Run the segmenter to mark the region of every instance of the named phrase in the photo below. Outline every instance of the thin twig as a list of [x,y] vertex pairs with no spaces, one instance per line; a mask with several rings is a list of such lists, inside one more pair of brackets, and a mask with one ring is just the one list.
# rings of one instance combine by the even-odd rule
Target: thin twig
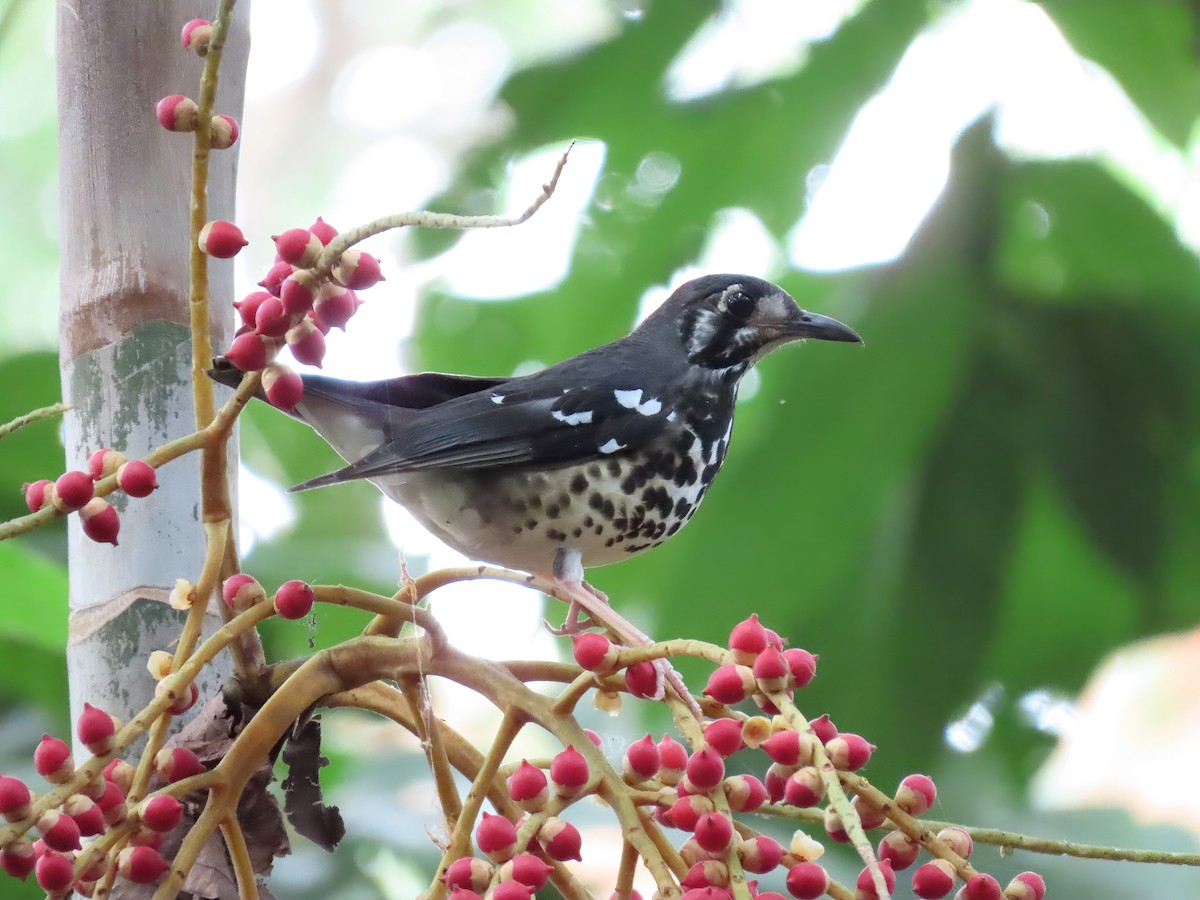
[[0,426],[0,440],[12,433],[36,421],[59,416],[72,409],[71,405],[63,403],[58,403],[33,410],[18,417]]

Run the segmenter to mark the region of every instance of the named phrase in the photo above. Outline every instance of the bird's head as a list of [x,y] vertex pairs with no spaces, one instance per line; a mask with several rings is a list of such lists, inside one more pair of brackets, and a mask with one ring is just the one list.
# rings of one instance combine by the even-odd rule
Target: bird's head
[[704,276],[682,284],[642,326],[655,333],[674,327],[691,364],[715,370],[744,370],[783,344],[808,339],[861,343],[862,339],[854,330],[832,318],[803,310],[789,294],[774,284],[752,276],[719,274]]

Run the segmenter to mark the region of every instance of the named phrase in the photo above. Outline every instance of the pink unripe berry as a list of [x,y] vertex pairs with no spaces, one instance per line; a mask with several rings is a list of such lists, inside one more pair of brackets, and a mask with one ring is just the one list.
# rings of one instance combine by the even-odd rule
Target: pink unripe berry
[[564,750],[555,755],[551,762],[550,771],[550,778],[554,785],[555,793],[561,797],[568,798],[578,796],[589,779],[589,767],[586,759],[572,745],[568,745]]
[[118,855],[118,872],[135,884],[148,884],[157,882],[170,867],[155,848],[147,846],[126,846]]
[[788,665],[792,678],[792,683],[795,688],[803,688],[812,680],[816,673],[817,657],[805,649],[799,648],[792,648],[783,651],[782,655]]
[[711,799],[702,795],[682,795],[672,805],[668,813],[668,820],[676,827],[685,831],[693,831],[697,825],[701,816],[714,811],[715,807]]
[[124,760],[117,758],[109,762],[102,771],[103,778],[107,781],[113,782],[123,791],[128,791],[135,773],[134,767]]
[[288,619],[298,619],[308,615],[312,608],[315,600],[311,587],[302,580],[291,580],[282,584],[275,594],[274,605],[277,613],[282,617]]
[[700,792],[707,792],[720,784],[725,774],[725,766],[721,755],[709,747],[705,747],[692,754],[687,763],[686,770],[688,786]]
[[875,747],[859,735],[850,733],[841,733],[825,745],[830,760],[839,771],[857,771],[867,764]]
[[42,777],[55,784],[62,784],[69,780],[74,772],[74,763],[71,757],[70,750],[64,741],[44,734],[34,753],[35,768]]
[[802,862],[791,867],[786,878],[786,886],[789,893],[799,900],[816,900],[825,894],[829,886],[829,877],[827,873],[820,865],[810,862]]
[[729,873],[728,868],[722,861],[711,859],[697,861],[688,871],[680,882],[681,887],[692,889],[711,886],[716,887],[726,887],[729,883]]
[[173,830],[180,822],[182,818],[182,804],[173,796],[162,794],[145,799],[141,805],[139,813],[142,822],[151,829],[157,832],[164,833]]
[[767,791],[762,781],[753,775],[739,774],[725,779],[723,789],[732,810],[736,812],[752,812],[760,808],[767,801]]
[[254,331],[267,337],[280,338],[284,336],[292,324],[292,317],[285,309],[281,299],[269,295],[258,305],[255,315]]
[[269,403],[277,408],[292,413],[303,398],[304,388],[302,376],[284,364],[276,362],[267,366],[263,373],[262,382],[264,392]]
[[508,780],[509,793],[512,800],[528,812],[536,812],[544,806],[549,796],[548,783],[545,773],[524,759]]
[[537,836],[547,854],[552,858],[559,861],[581,860],[581,837],[575,826],[561,819],[551,816],[546,819],[539,830]]
[[792,774],[796,771],[796,767],[783,765],[779,763],[772,763],[769,767],[763,780],[770,802],[777,803],[784,799],[787,784]]
[[984,873],[977,873],[966,882],[962,890],[965,900],[1001,900],[1001,889],[997,880],[991,875]]
[[210,144],[213,149],[228,149],[236,142],[239,136],[239,127],[235,119],[225,114],[218,114],[212,118],[210,126]]
[[77,722],[77,735],[80,741],[93,755],[101,755],[111,750],[115,729],[115,724],[112,718],[108,713],[93,706],[86,702]]
[[718,667],[709,678],[703,691],[704,695],[711,697],[714,701],[727,705],[733,705],[746,699],[758,686],[752,670],[748,666],[739,664],[726,664]]
[[[293,273],[294,269],[290,264],[283,261],[278,261],[271,266],[262,280],[258,284],[266,290],[269,294],[277,297],[281,294],[283,282]],[[253,320],[246,323],[253,327]]]
[[31,513],[38,512],[43,506],[47,499],[47,491],[54,483],[46,478],[24,485],[24,494],[27,507]]
[[340,284],[353,290],[366,290],[384,279],[378,260],[370,254],[350,248],[342,254],[332,272],[333,278]]
[[255,328],[258,308],[266,299],[275,295],[265,291],[256,291],[246,295],[242,300],[234,302],[234,307],[238,311],[240,319],[245,326],[251,329]]
[[704,729],[703,733],[706,744],[717,752],[723,757],[728,757],[743,748],[742,733],[742,727],[739,720],[727,718],[718,718],[709,723]]
[[482,895],[476,892],[462,888],[455,888],[448,896],[448,900],[483,900]]
[[27,786],[19,779],[8,776],[0,776],[0,814],[8,821],[18,821],[26,817],[30,811],[31,794]]
[[323,335],[310,318],[305,318],[288,330],[285,338],[294,358],[300,363],[320,367],[326,351],[326,342]]
[[660,780],[667,785],[674,785],[678,783],[687,766],[688,756],[686,748],[680,743],[668,735],[664,735],[658,746],[661,764],[659,775]]
[[750,667],[759,653],[767,648],[767,630],[761,625],[757,614],[752,614],[750,617],[735,625],[730,634],[728,644],[729,648],[733,651],[736,662]]
[[206,223],[202,228],[198,237],[198,244],[201,251],[208,255],[218,258],[225,259],[231,258],[249,243],[245,238],[240,228],[232,222],[221,220],[214,220]]
[[57,809],[49,809],[41,815],[37,822],[37,828],[45,845],[51,849],[64,852],[80,849],[81,845],[80,841],[81,835],[80,828],[73,818]]
[[103,833],[105,829],[104,813],[97,803],[90,798],[82,794],[74,794],[67,798],[63,805],[63,812],[75,822],[82,836],[95,836]]
[[26,838],[18,838],[0,849],[0,868],[11,877],[24,881],[34,869],[38,858],[35,852],[33,843]]
[[74,882],[73,864],[71,859],[61,853],[45,852],[36,860],[35,873],[39,886],[49,894],[65,892]]
[[274,346],[268,343],[262,335],[252,332],[246,332],[235,337],[229,349],[225,354],[227,359],[244,372],[256,371],[261,370],[274,355]]
[[1019,874],[1013,878],[1005,889],[1004,896],[1007,900],[1043,900],[1046,890],[1045,880],[1035,872],[1027,871]]
[[890,832],[882,838],[878,847],[877,855],[880,860],[887,860],[891,862],[893,869],[898,871],[906,869],[914,863],[920,851],[920,845],[904,832],[899,830],[895,830]]
[[488,900],[530,900],[533,894],[532,888],[519,881],[508,881],[499,883],[487,893]]
[[160,125],[166,130],[174,132],[190,132],[196,130],[198,123],[198,107],[195,101],[182,95],[169,95],[161,99],[156,105],[156,116]]
[[307,229],[320,240],[323,245],[328,245],[333,238],[339,233],[337,229],[325,221],[319,215],[315,222]]
[[693,888],[688,890],[682,895],[681,900],[731,900],[732,896],[730,892],[722,887],[708,886]]
[[784,691],[788,688],[789,667],[781,652],[773,647],[769,647],[756,657],[752,670],[760,690],[765,693]]
[[120,524],[119,516],[115,508],[102,499],[94,497],[86,503],[80,511],[80,520],[83,532],[89,538],[98,543],[107,543],[117,546]]
[[912,883],[912,889],[914,894],[923,900],[939,900],[949,894],[955,883],[955,871],[952,865],[943,859],[936,859],[917,868],[913,874]]
[[476,843],[479,849],[495,862],[503,862],[515,856],[517,832],[513,823],[503,816],[482,812],[482,820],[476,829]]
[[729,818],[718,812],[709,812],[700,817],[694,829],[694,837],[703,849],[713,853],[722,851],[728,846],[733,834],[733,827]]
[[207,55],[213,31],[212,25],[207,19],[193,19],[184,24],[181,33],[181,44],[184,49],[194,53],[198,56],[203,57]]
[[464,857],[456,860],[449,865],[442,877],[443,882],[450,888],[461,888],[471,891],[485,891],[490,882],[494,869],[491,863],[477,857]]
[[105,789],[103,795],[97,800],[97,805],[103,816],[105,824],[110,826],[118,824],[125,820],[128,812],[124,790],[116,783],[112,781],[105,781]]
[[222,597],[229,608],[239,613],[255,605],[265,598],[265,592],[260,583],[250,575],[243,573],[238,573],[226,579],[222,586]]
[[951,850],[963,859],[969,859],[973,849],[973,838],[963,829],[956,826],[950,826],[938,832],[937,837],[948,845]]
[[648,733],[642,738],[632,743],[626,750],[623,761],[623,772],[628,780],[635,783],[649,779],[657,775],[661,766],[661,756],[658,748]]
[[831,805],[824,810],[823,825],[827,834],[833,841],[841,843],[849,843],[850,839],[840,815]]
[[272,236],[279,258],[293,265],[308,269],[315,263],[323,246],[322,241],[308,229],[302,228],[292,228],[286,230],[278,235]]
[[119,487],[129,496],[136,498],[144,498],[154,491],[158,486],[155,468],[144,461],[135,459],[124,463],[117,470],[116,474]]
[[504,863],[500,870],[500,882],[514,881],[526,886],[534,891],[540,890],[547,883],[552,867],[531,853],[523,853]]
[[625,681],[627,690],[634,696],[641,698],[653,698],[657,696],[660,690],[659,673],[652,661],[643,661],[627,667],[625,671]]
[[163,844],[164,838],[162,834],[144,826],[139,826],[131,835],[129,841],[130,845],[149,847],[156,850],[160,850]]
[[291,315],[299,315],[312,310],[318,290],[317,282],[311,272],[306,269],[299,269],[286,276],[280,286],[279,296],[284,310]]
[[180,689],[177,678],[169,677],[161,680],[156,684],[155,698],[168,694],[174,697],[174,701],[166,708],[165,712],[174,716],[181,715],[193,706],[198,699],[199,690],[194,681]]
[[785,783],[783,800],[788,804],[806,809],[815,805],[823,798],[825,791],[825,786],[817,769],[812,766],[805,766],[791,775]]
[[594,672],[608,672],[614,668],[620,651],[604,634],[597,632],[584,632],[573,637],[572,644],[573,657],[578,665],[583,669]]
[[756,874],[762,874],[772,871],[781,863],[783,856],[783,847],[774,839],[765,835],[759,835],[739,841],[737,850],[738,856],[745,871]]
[[322,286],[317,293],[314,303],[312,315],[316,324],[326,333],[331,327],[345,330],[346,325],[362,303],[354,291],[330,283]]
[[602,747],[602,740],[597,732],[591,729],[586,728],[582,729],[585,735],[594,746],[598,747]]
[[937,793],[935,784],[929,776],[921,774],[910,774],[902,780],[895,796],[895,801],[898,807],[911,815],[920,816],[931,808],[936,800]]
[[126,460],[125,455],[117,451],[105,448],[94,451],[88,457],[88,472],[95,481],[113,474]]
[[763,743],[762,748],[773,761],[786,766],[797,766],[811,764],[813,757],[813,749],[812,738],[808,735],[789,729],[784,729],[773,734]]
[[858,816],[864,830],[871,830],[882,826],[886,820],[886,816],[881,809],[875,806],[861,795],[853,797],[852,804]]
[[809,721],[809,725],[818,739],[825,745],[839,734],[838,730],[827,714]]
[[[873,900],[878,896],[875,886],[875,882],[869,867],[864,867],[859,873],[856,884],[860,897],[864,900]],[[878,865],[889,895],[894,892],[896,880],[890,861],[880,860]]]
[[203,764],[192,750],[182,747],[175,747],[162,749],[155,757],[155,768],[160,778],[169,783],[173,783],[188,777],[202,773],[206,770]]
[[89,473],[81,471],[68,471],[59,477],[55,482],[51,499],[56,508],[63,512],[68,512],[81,509],[94,495],[94,485]]

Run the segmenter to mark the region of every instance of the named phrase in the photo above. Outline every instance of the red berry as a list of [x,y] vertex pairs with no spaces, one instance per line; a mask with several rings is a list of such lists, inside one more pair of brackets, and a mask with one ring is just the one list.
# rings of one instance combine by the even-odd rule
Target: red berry
[[332,272],[333,277],[339,284],[354,290],[363,290],[371,287],[384,279],[377,259],[370,254],[350,248],[342,254]]
[[283,302],[278,298],[268,295],[257,307],[255,315],[254,330],[265,337],[282,338],[292,325],[292,316],[284,309]]
[[193,706],[198,699],[199,693],[198,687],[193,681],[183,688],[178,687],[176,679],[169,677],[160,680],[156,685],[155,694],[156,698],[170,692],[176,696],[174,702],[166,708],[165,712],[173,716],[181,715]]
[[24,838],[17,838],[0,850],[0,869],[10,876],[24,881],[34,869],[38,858],[35,852],[33,843]]
[[94,836],[104,833],[106,824],[104,818],[104,812],[98,804],[88,797],[82,794],[74,794],[67,798],[63,805],[63,812],[73,819],[79,829],[81,836]]
[[946,860],[936,859],[917,868],[913,874],[912,887],[914,894],[923,900],[939,900],[947,895],[952,890],[955,883],[955,876],[953,867]]
[[77,722],[77,735],[81,743],[85,745],[92,754],[99,755],[105,753],[112,747],[112,743],[115,732],[115,725],[110,714],[85,702],[84,709]]
[[548,798],[548,783],[544,771],[523,760],[507,781],[511,799],[528,812],[536,812],[544,806]]
[[303,398],[304,388],[302,377],[284,364],[276,362],[267,366],[263,373],[262,383],[268,402],[277,408],[292,413]]
[[723,757],[728,757],[744,747],[742,739],[742,726],[739,720],[727,718],[720,718],[712,721],[704,729],[703,733],[706,744],[716,751]]
[[919,854],[921,848],[919,844],[903,831],[895,830],[885,835],[878,847],[877,855],[880,860],[887,860],[891,863],[894,870],[904,870],[913,864]]
[[753,666],[753,673],[757,681],[759,689],[765,693],[784,691],[788,688],[788,678],[790,674],[790,669],[787,662],[780,651],[771,646],[756,656]]
[[728,846],[733,834],[733,827],[729,817],[717,812],[711,812],[703,815],[699,818],[694,829],[694,835],[697,842],[702,848],[710,852],[721,852]]
[[586,784],[590,775],[587,760],[571,744],[552,758],[549,772],[555,791],[559,796],[567,798],[577,796]]
[[488,900],[529,900],[532,896],[532,889],[524,883],[517,881],[507,881],[497,885],[487,893]]
[[288,619],[299,619],[309,614],[314,604],[314,597],[311,587],[306,583],[300,580],[291,580],[280,586],[275,595],[274,604],[277,613],[282,617]]
[[963,829],[952,825],[938,832],[937,837],[948,845],[953,852],[964,859],[969,859],[973,849],[973,841],[970,835]]
[[56,480],[52,497],[52,502],[62,513],[81,509],[94,495],[94,485],[90,474],[82,471],[67,471]]
[[176,747],[162,749],[155,757],[155,765],[158,775],[166,782],[173,783],[206,771],[205,767],[193,751],[183,747]]
[[753,775],[741,774],[724,779],[724,791],[731,809],[736,812],[752,812],[760,808],[767,801],[767,791],[762,781]]
[[936,800],[936,787],[933,781],[928,776],[921,774],[912,774],[905,777],[901,782],[895,797],[895,801],[898,807],[909,814],[916,816],[921,815],[930,809]]
[[[258,307],[267,299],[275,295],[265,291],[257,291],[249,294],[241,300],[234,303],[234,307],[238,312],[243,325],[251,329],[255,328]],[[281,276],[280,283],[285,276]]]
[[37,827],[46,846],[54,850],[65,852],[80,849],[81,830],[75,820],[68,815],[56,809],[50,809],[43,813],[37,821]]
[[709,798],[701,795],[685,795],[678,798],[672,805],[668,813],[669,820],[676,827],[689,832],[694,830],[702,816],[714,810],[714,804]]
[[64,741],[44,734],[34,753],[35,768],[41,776],[53,783],[60,784],[69,780],[74,771],[74,763],[71,757],[70,750]]
[[687,781],[691,787],[701,792],[709,791],[720,784],[725,774],[725,768],[722,756],[710,747],[705,747],[692,754],[686,766]]
[[87,537],[98,543],[107,543],[117,546],[120,523],[119,516],[115,508],[100,498],[93,498],[86,503],[80,512],[80,519],[82,530]]
[[775,733],[763,743],[762,748],[773,761],[786,766],[797,766],[811,764],[813,757],[813,751],[812,740],[809,736],[790,729],[784,729]]
[[714,701],[727,705],[733,705],[746,699],[757,687],[757,683],[750,668],[744,665],[727,664],[719,667],[712,673],[703,691],[704,695],[711,697]]
[[285,338],[294,358],[300,363],[320,367],[326,351],[326,343],[323,335],[310,318],[305,318],[287,331]]
[[673,785],[677,783],[685,770],[688,762],[688,756],[686,748],[680,743],[668,735],[664,735],[658,746],[661,763],[659,777],[664,784]]
[[729,648],[733,651],[737,662],[745,665],[750,666],[759,653],[766,649],[768,641],[767,630],[759,623],[758,614],[752,614],[750,617],[735,625],[730,634],[728,644]]
[[594,746],[598,747],[602,747],[602,740],[598,734],[592,729],[584,728],[583,731],[585,735]]
[[112,826],[124,821],[128,812],[123,789],[114,781],[105,781],[105,792],[97,802],[97,806],[101,811],[106,825]]
[[843,771],[857,771],[866,765],[875,748],[859,735],[850,733],[839,733],[838,736],[826,743],[826,749],[830,760],[837,769]]
[[[878,896],[875,886],[875,882],[869,867],[864,867],[860,872],[856,884],[857,888],[864,900],[873,900]],[[894,891],[896,880],[891,864],[886,860],[880,860],[878,865],[889,895]]]
[[312,310],[318,290],[317,282],[310,271],[305,269],[298,269],[285,277],[280,286],[279,297],[286,312],[293,315],[299,315]]
[[809,725],[822,744],[826,744],[838,735],[838,731],[834,723],[830,720],[828,715],[823,715],[809,721]]
[[804,688],[815,676],[817,664],[817,657],[806,650],[799,648],[792,648],[783,651],[782,655],[786,661],[791,673],[794,688]]
[[764,783],[770,802],[777,803],[783,800],[788,780],[796,769],[791,766],[787,766],[777,763],[771,763],[764,778]]
[[887,819],[882,810],[872,804],[862,796],[858,795],[853,798],[852,804],[859,817],[862,826],[866,831],[881,827]]
[[203,57],[207,55],[212,35],[213,28],[211,23],[204,19],[194,19],[187,22],[183,27],[181,33],[181,43],[184,49],[194,53],[198,56]]
[[302,228],[292,228],[271,237],[275,244],[278,258],[293,265],[308,268],[314,264],[323,246],[321,240],[308,229]]
[[573,637],[573,655],[576,662],[581,668],[595,672],[607,672],[612,670],[616,663],[619,651],[606,635],[596,632],[584,632]]
[[238,573],[225,580],[222,587],[222,596],[229,608],[239,613],[255,605],[265,598],[265,592],[259,582],[254,578],[244,573]]
[[338,235],[338,230],[328,223],[324,221],[322,217],[318,217],[308,230],[318,238],[323,245],[328,245],[331,240]]
[[511,858],[515,853],[517,834],[516,827],[506,817],[482,812],[482,820],[476,829],[476,843],[480,851],[489,856],[493,861],[502,862]]
[[7,776],[0,776],[0,813],[7,821],[18,821],[26,817],[30,811],[31,794],[27,786],[19,779]]
[[447,868],[441,879],[448,887],[465,889],[471,891],[484,891],[489,884],[493,873],[493,868],[492,864],[477,857],[464,857],[454,861]]
[[623,770],[626,776],[630,781],[637,782],[652,778],[657,775],[661,766],[661,757],[659,749],[648,734],[632,744],[625,751],[623,762]]
[[836,842],[843,843],[849,843],[850,839],[846,830],[841,816],[836,812],[832,806],[828,806],[824,812],[823,825],[828,836]]
[[132,765],[122,759],[117,758],[110,761],[102,770],[103,778],[107,781],[113,782],[124,791],[129,790],[135,771]]
[[182,95],[169,95],[161,99],[156,105],[156,116],[159,123],[164,129],[174,132],[188,132],[195,131],[198,124],[198,105],[192,100]]
[[58,893],[66,891],[74,882],[73,864],[71,859],[61,853],[47,852],[38,857],[35,867],[36,878],[40,887],[48,893]]
[[1014,900],[1043,900],[1046,890],[1045,880],[1035,872],[1028,871],[1021,873],[1014,877],[1005,890],[1005,896],[1010,897]]
[[[258,284],[262,287],[271,295],[278,297],[280,296],[283,282],[295,271],[291,265],[282,261],[273,264],[264,277]],[[252,321],[247,324],[253,327],[254,323]]]
[[142,804],[139,811],[142,822],[151,829],[157,832],[164,833],[173,830],[180,822],[182,818],[182,804],[175,797],[163,794],[147,798]]
[[42,479],[34,482],[25,484],[24,489],[25,499],[27,507],[31,513],[37,512],[42,508],[45,503],[47,498],[46,493],[47,489],[53,485],[53,482],[47,479]]
[[216,220],[206,223],[202,228],[198,237],[198,245],[203,253],[217,258],[227,259],[237,255],[248,243],[239,227],[231,222],[220,220]]
[[984,873],[977,873],[968,880],[962,890],[965,900],[1001,900],[1001,889],[997,880],[991,875]]
[[784,851],[781,845],[774,839],[764,834],[742,840],[738,846],[738,855],[744,870],[756,874],[762,874],[772,871],[781,863]]
[[821,801],[825,792],[825,786],[817,769],[811,766],[806,766],[793,773],[787,780],[784,787],[784,799],[788,804],[803,808],[812,807]]
[[644,698],[653,698],[659,695],[660,688],[659,673],[652,661],[643,661],[630,666],[625,671],[625,681],[627,689],[633,696]]
[[155,468],[143,461],[134,459],[127,462],[119,467],[116,474],[119,487],[129,496],[136,498],[144,498],[157,489],[158,485]]
[[786,887],[790,894],[799,900],[815,900],[825,894],[829,886],[829,876],[823,868],[815,863],[803,862],[791,867],[786,878]]
[[157,882],[170,867],[155,848],[148,846],[126,846],[118,855],[118,872],[135,884],[147,884]]
[[691,889],[709,887],[723,887],[728,885],[729,881],[728,867],[721,861],[710,859],[697,861],[688,871],[680,882],[681,887]]
[[537,836],[547,854],[552,858],[560,861],[575,860],[581,860],[581,837],[575,826],[561,819],[552,816],[547,818],[539,830]]
[[535,891],[540,890],[546,883],[553,868],[536,856],[530,853],[522,853],[505,863],[500,870],[500,882],[515,881]]
[[212,118],[210,126],[210,144],[213,149],[228,149],[237,141],[239,134],[239,128],[235,119],[228,115],[218,114]]
[[95,481],[113,474],[126,460],[125,455],[117,451],[105,448],[95,451],[88,456],[88,472]]
[[320,288],[314,301],[313,314],[314,322],[325,332],[334,327],[344,330],[348,321],[354,314],[362,303],[355,292],[334,284],[325,284]]
[[252,332],[247,332],[236,336],[225,356],[236,367],[244,372],[258,371],[264,368],[275,353],[275,348],[273,344],[269,345],[262,335]]

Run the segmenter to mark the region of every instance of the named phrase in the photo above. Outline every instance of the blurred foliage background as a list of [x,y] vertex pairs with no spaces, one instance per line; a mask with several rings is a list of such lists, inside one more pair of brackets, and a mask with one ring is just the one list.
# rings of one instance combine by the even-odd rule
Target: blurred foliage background
[[[938,779],[940,817],[1083,841],[1194,851],[1200,781],[1184,762],[1200,750],[1194,629],[1199,614],[1200,312],[1197,9],[1185,0],[1059,2],[883,0],[728,3],[612,0],[256,2],[238,217],[253,241],[240,278],[247,291],[271,258],[267,235],[323,214],[339,226],[417,205],[471,213],[523,208],[565,144],[580,140],[559,194],[531,224],[504,235],[406,234],[374,242],[389,277],[333,349],[325,371],[368,378],[427,368],[492,375],[553,361],[621,335],[668,287],[705,268],[775,277],[806,307],[844,318],[867,338],[864,352],[817,344],[777,355],[744,390],[732,453],[702,513],[678,540],[591,578],[651,634],[720,640],[750,611],[822,658],[801,705],[880,745],[868,774],[885,789],[914,769]],[[9,1],[0,22],[0,265],[7,278],[0,305],[0,421],[55,400],[56,209],[52,5]],[[295,576],[390,591],[398,575],[397,539],[415,570],[448,559],[359,485],[286,499],[277,489],[331,468],[334,457],[314,436],[269,410],[252,410],[243,427],[245,534],[254,539],[246,566],[269,585]],[[367,721],[343,715],[329,728],[327,785],[351,820],[350,848],[331,858],[299,845],[274,882],[283,897],[412,897],[434,863],[422,827],[437,820],[412,747]],[[65,549],[61,527],[0,548],[7,585],[0,603],[0,769],[22,773],[42,729],[65,730]],[[1032,867],[1048,875],[1056,899],[1200,896],[1200,877],[1189,871],[980,852],[981,864],[999,877]],[[497,658],[558,645],[535,636],[541,606],[474,587],[482,602],[453,632]],[[56,427],[42,422],[0,444],[0,480],[12,486],[62,471]],[[356,632],[357,617],[331,610],[311,634],[272,628],[272,652],[292,655]],[[617,759],[625,738],[668,723],[630,705],[618,720],[595,720]],[[584,851],[602,886],[609,865],[602,832],[590,833]],[[0,491],[0,516],[24,511],[18,491]],[[447,694],[452,710],[487,726],[465,697]],[[840,875],[857,869],[850,857],[834,854]],[[168,139],[147,116],[147,139]]]

